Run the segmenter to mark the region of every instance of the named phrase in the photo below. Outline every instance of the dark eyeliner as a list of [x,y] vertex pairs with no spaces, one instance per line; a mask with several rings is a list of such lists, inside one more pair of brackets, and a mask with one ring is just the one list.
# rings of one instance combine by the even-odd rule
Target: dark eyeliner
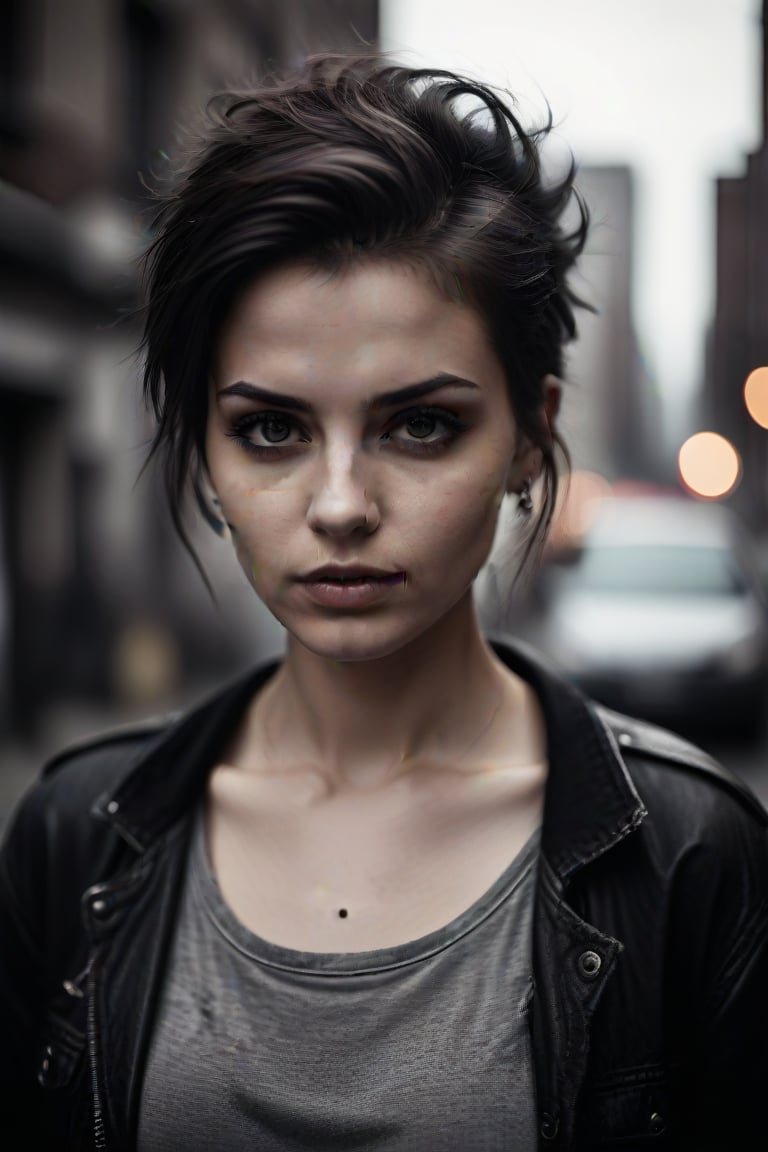
[[[429,455],[447,449],[470,425],[449,410],[434,406],[418,406],[398,412],[390,423],[390,428],[398,428],[419,417],[429,417],[443,423],[449,431],[441,440],[430,442],[414,437],[411,441],[393,437],[389,430],[382,438],[389,443],[395,443],[404,451],[413,455]],[[281,449],[292,449],[305,440],[288,444],[277,442],[273,444],[254,444],[248,435],[253,429],[267,422],[269,418],[277,419],[292,430],[301,427],[292,416],[277,411],[265,411],[243,415],[235,420],[226,435],[244,449],[258,456],[277,458],[281,455]]]
[[448,449],[462,433],[469,428],[469,424],[457,416],[454,412],[435,406],[419,406],[399,412],[393,421],[393,426],[398,427],[405,424],[410,420],[422,416],[432,417],[442,422],[449,430],[448,434],[438,441],[431,442],[423,441],[418,438],[408,441],[399,440],[393,441],[392,437],[387,434],[388,441],[400,444],[404,451],[416,455],[427,455],[437,453]]
[[247,434],[255,428],[267,422],[269,418],[278,420],[283,423],[291,430],[299,426],[291,416],[280,412],[272,411],[249,413],[240,417],[233,422],[231,429],[225,434],[237,444],[252,453],[261,457],[271,456],[275,457],[278,449],[295,447],[296,443],[284,444],[280,442],[270,445],[260,445],[254,444]]

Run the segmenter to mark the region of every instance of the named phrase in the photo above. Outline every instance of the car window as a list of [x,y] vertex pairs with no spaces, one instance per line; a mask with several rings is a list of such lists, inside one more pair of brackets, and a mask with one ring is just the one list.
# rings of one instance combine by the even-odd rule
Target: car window
[[663,545],[595,545],[586,547],[578,563],[570,572],[570,578],[577,586],[585,589],[615,593],[633,593],[699,595],[743,595],[747,589],[732,553],[722,548]]

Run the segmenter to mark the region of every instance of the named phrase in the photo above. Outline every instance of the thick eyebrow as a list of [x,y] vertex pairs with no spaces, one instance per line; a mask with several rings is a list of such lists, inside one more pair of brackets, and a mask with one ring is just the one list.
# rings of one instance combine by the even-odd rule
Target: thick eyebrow
[[[444,387],[453,387],[479,390],[479,385],[473,381],[447,373],[441,373],[431,378],[399,389],[374,396],[366,406],[369,410],[379,410],[419,398]],[[287,409],[312,414],[313,406],[301,398],[266,390],[246,381],[238,381],[217,391],[217,397],[230,396],[241,396],[248,399],[257,400]]]

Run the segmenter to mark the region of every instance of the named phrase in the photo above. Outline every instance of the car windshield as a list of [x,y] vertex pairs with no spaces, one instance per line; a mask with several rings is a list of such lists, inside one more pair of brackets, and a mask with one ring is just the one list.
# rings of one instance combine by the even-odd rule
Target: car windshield
[[611,593],[678,594],[683,595],[742,595],[746,589],[732,554],[723,548],[664,545],[594,545],[586,548],[572,572],[573,579],[579,588]]

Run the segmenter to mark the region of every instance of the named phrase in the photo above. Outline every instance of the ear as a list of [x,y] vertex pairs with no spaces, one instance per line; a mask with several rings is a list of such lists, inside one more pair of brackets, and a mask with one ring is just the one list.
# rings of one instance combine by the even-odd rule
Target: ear
[[[520,492],[526,480],[535,481],[540,474],[543,462],[541,448],[525,436],[521,436],[509,472],[507,482],[507,492]],[[539,443],[552,444],[555,425],[560,406],[562,393],[562,381],[553,374],[547,374],[541,381],[542,403],[537,417],[540,431]]]

